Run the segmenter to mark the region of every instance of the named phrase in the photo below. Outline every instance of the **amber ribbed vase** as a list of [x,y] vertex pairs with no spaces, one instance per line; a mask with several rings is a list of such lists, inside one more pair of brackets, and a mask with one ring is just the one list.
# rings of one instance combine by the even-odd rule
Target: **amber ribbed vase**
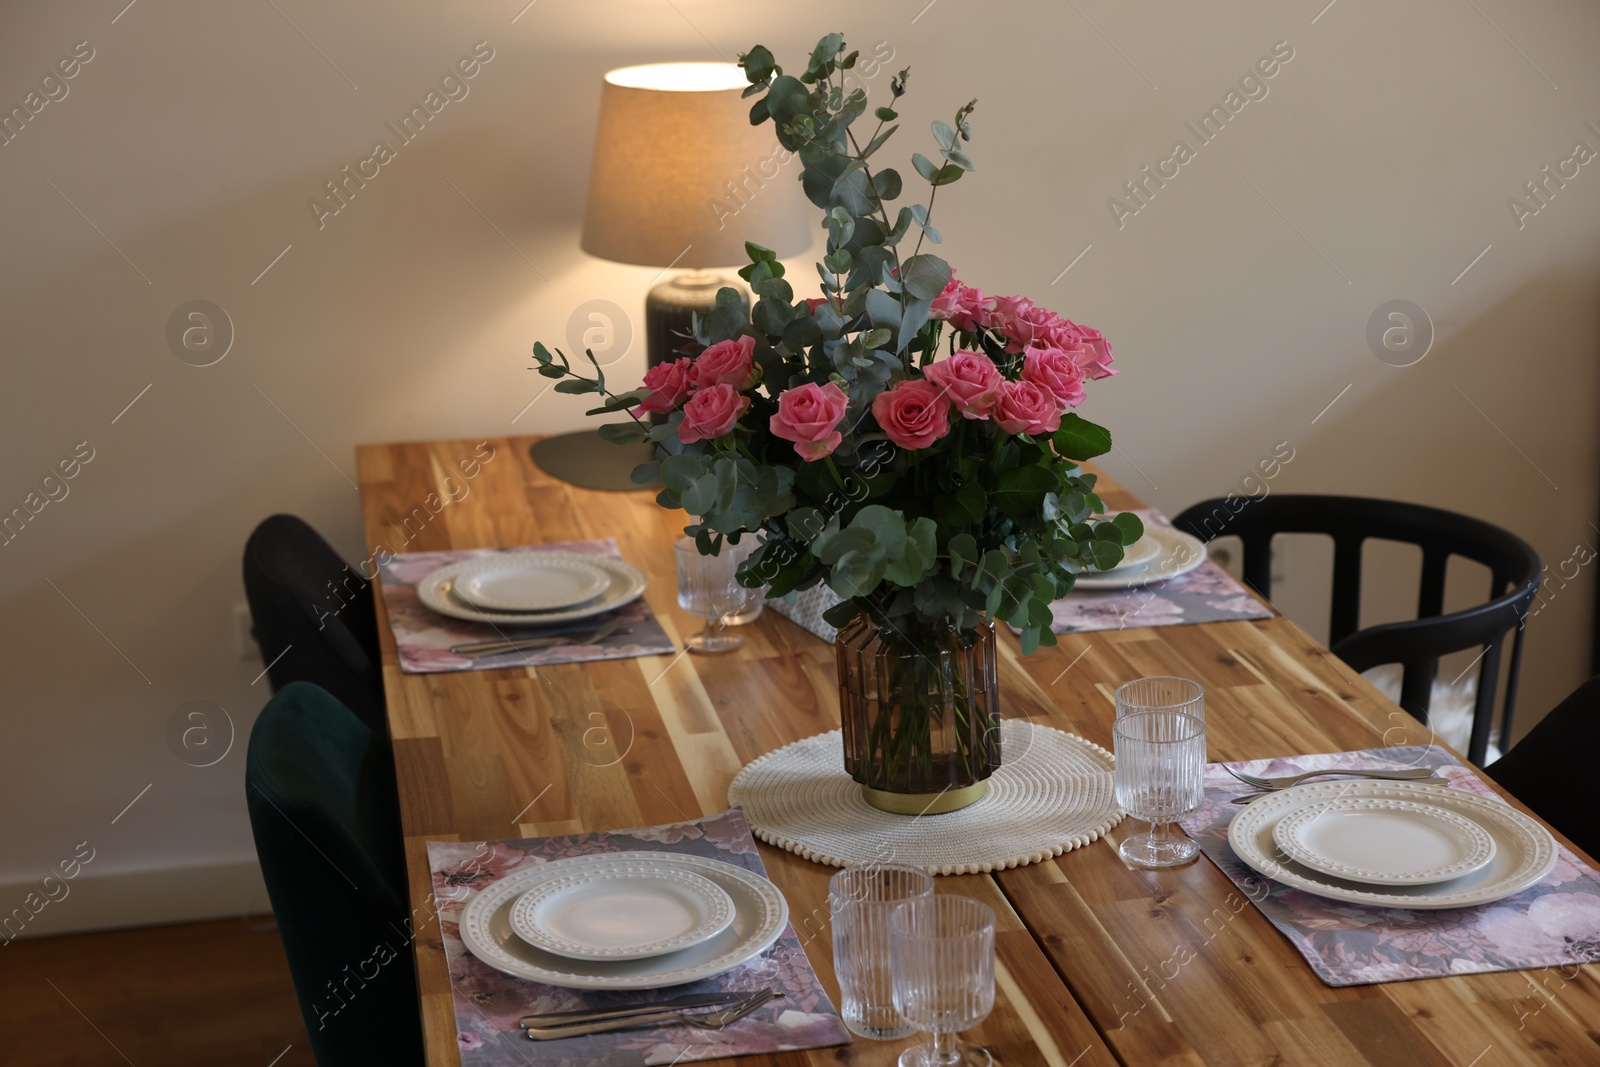
[[883,810],[905,814],[936,814],[968,806],[987,793],[987,780],[1001,764],[995,633],[992,621],[971,629],[960,629],[947,622],[927,624],[906,616],[887,621],[864,612],[843,626],[836,639],[845,766],[870,804]]

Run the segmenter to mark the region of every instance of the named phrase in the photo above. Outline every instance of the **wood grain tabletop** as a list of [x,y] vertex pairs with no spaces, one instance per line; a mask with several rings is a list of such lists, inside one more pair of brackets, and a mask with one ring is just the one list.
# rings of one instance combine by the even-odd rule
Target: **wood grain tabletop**
[[[1207,858],[1161,873],[1128,868],[1114,845],[1143,825],[1126,821],[1105,839],[1042,863],[988,875],[939,878],[939,890],[981,898],[998,914],[996,1007],[987,1021],[964,1035],[1007,1065],[1298,1065],[1412,1067],[1600,1064],[1600,965],[1330,988]],[[432,674],[403,674],[387,626],[382,624],[384,682],[398,777],[413,906],[432,915],[426,841],[540,836],[680,821],[725,810],[727,785],[745,762],[784,744],[840,725],[832,646],[769,612],[748,628],[743,649],[719,656],[673,655],[554,666]],[[1281,615],[1267,619],[1067,635],[1025,659],[1008,633],[1001,638],[1001,712],[1067,730],[1110,748],[1114,687],[1142,675],[1184,674],[1206,687],[1209,759],[1232,760],[1426,742],[1429,732]],[[677,608],[672,542],[687,519],[657,506],[650,492],[610,493],[578,489],[545,476],[527,457],[532,438],[504,437],[362,446],[357,452],[368,552],[436,551],[609,537],[650,578],[647,600],[675,642],[701,623]],[[793,925],[831,998],[837,1001],[826,900],[831,869],[761,844],[766,870],[789,901]],[[455,1010],[437,924],[421,929],[414,946],[429,1064],[457,1065]],[[740,1058],[752,1067],[833,1063],[890,1066],[906,1043],[857,1040],[842,1048]],[[1140,506],[1131,495],[1103,478],[1101,494],[1115,509]]]

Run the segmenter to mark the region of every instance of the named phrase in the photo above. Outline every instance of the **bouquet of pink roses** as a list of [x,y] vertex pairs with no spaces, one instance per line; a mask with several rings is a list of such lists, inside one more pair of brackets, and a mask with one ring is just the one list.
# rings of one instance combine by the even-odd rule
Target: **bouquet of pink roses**
[[[594,415],[628,411],[635,420],[602,428],[613,441],[653,441],[660,459],[636,470],[635,481],[665,483],[658,501],[697,517],[685,530],[711,555],[724,539],[758,538],[759,548],[741,567],[740,580],[779,596],[826,581],[843,602],[827,614],[835,626],[866,610],[881,618],[970,627],[989,617],[1020,628],[1024,650],[1052,642],[1049,605],[1085,570],[1113,568],[1144,530],[1134,515],[1091,521],[1104,508],[1080,462],[1110,450],[1110,434],[1072,411],[1085,400],[1085,382],[1114,375],[1110,345],[1102,335],[1018,296],[989,297],[956,279],[946,262],[921,248],[942,238],[929,222],[936,191],[974,168],[966,152],[972,103],[931,126],[943,163],[913,154],[912,165],[930,187],[928,203],[891,207],[903,191],[900,175],[871,159],[897,127],[893,107],[876,108],[877,128],[863,146],[852,129],[867,108],[864,90],[845,93],[839,75],[855,63],[837,34],[821,40],[802,76],[786,76],[759,45],[741,58],[755,101],[751,122],[773,121],[781,143],[801,157],[803,191],[824,213],[828,252],[818,264],[822,296],[797,300],[773,252],[747,243],[751,263],[740,271],[757,299],[751,309],[733,288],[719,292],[716,310],[696,322],[697,353],[649,368],[640,389],[614,395],[595,361],[593,379],[576,374],[564,354],[534,345],[539,373],[559,379],[557,391],[605,395]],[[895,100],[905,93],[907,71],[891,83]]]

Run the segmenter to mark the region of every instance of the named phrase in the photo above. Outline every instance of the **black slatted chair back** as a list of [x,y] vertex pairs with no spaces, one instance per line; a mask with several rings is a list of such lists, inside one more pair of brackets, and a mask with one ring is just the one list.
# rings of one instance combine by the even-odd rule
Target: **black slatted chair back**
[[[1468,649],[1481,648],[1480,670],[1468,758],[1481,766],[1487,751],[1506,637],[1512,637],[1500,734],[1509,745],[1521,659],[1524,622],[1541,578],[1541,563],[1534,549],[1517,535],[1482,520],[1437,508],[1380,499],[1327,495],[1275,494],[1258,499],[1220,498],[1196,503],[1174,519],[1175,526],[1207,542],[1223,535],[1241,538],[1243,580],[1263,596],[1272,598],[1271,544],[1278,534],[1319,534],[1331,537],[1334,547],[1329,643],[1332,650],[1359,672],[1387,662],[1403,666],[1400,706],[1425,723],[1441,656]],[[1420,546],[1423,557],[1416,619],[1359,629],[1363,547],[1370,538]],[[1473,608],[1443,613],[1447,566],[1452,555],[1474,560],[1492,572],[1487,601]]]

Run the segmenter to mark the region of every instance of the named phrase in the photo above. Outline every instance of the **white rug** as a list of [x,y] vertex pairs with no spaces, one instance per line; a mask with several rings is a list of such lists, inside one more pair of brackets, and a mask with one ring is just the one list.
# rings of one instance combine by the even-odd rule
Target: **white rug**
[[876,862],[899,862],[942,875],[985,872],[1035,863],[1097,840],[1124,817],[1114,798],[1112,753],[1075,735],[1022,720],[1001,721],[1002,762],[984,798],[964,809],[940,815],[900,816],[868,806],[859,787],[843,769],[842,734],[837,730],[795,742],[752,761],[735,777],[728,794],[730,805],[742,807],[756,837],[820,863],[841,867]]

